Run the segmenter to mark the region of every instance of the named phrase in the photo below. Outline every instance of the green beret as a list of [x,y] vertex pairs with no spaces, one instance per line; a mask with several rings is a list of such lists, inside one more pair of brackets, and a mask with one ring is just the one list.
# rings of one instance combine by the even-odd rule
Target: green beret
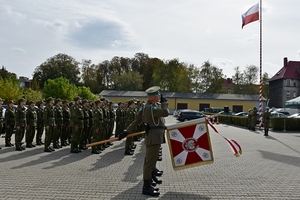
[[58,97],[55,101],[55,103],[61,102],[63,101],[59,98]]
[[88,102],[88,100],[87,99],[83,99],[82,102],[82,104],[84,104]]
[[18,100],[18,104],[19,103],[27,101],[23,98],[22,98]]
[[48,97],[46,100],[47,103],[50,103],[48,102],[55,100],[51,97]]
[[101,103],[101,101],[100,100],[96,100],[94,103],[97,105]]
[[146,92],[148,96],[153,96],[161,94],[160,93],[159,89],[160,91],[160,87],[158,86],[154,86],[149,88],[144,92]]
[[[12,100],[10,100],[6,103],[9,104],[14,104],[14,101]],[[0,101],[1,101],[1,100],[0,99]]]
[[130,100],[129,102],[128,100],[128,105],[130,105],[136,102],[133,101],[135,100]]
[[79,100],[82,98],[80,96],[76,96],[74,99],[75,103],[78,99]]
[[28,100],[28,105],[35,104],[35,102],[31,100],[29,102]]

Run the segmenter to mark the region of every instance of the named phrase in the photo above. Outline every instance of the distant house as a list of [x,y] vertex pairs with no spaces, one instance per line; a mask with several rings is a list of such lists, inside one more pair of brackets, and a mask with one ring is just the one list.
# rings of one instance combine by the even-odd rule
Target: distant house
[[232,80],[231,78],[227,78],[222,85],[222,91],[223,91],[228,94],[233,93],[233,89],[235,85],[232,81]]
[[[169,106],[170,111],[180,109],[190,109],[202,111],[206,108],[220,108],[229,107],[229,109],[235,112],[247,111],[251,108],[255,107],[259,108],[259,95],[254,95],[232,94],[214,94],[192,93],[170,92],[161,92],[168,100]],[[147,94],[143,91],[126,91],[108,90],[104,90],[99,94],[104,97],[114,102],[115,103],[128,101],[134,98],[143,101],[147,101]],[[265,108],[266,103],[266,99],[263,97],[263,108]]]
[[288,57],[287,59],[285,56],[283,66],[269,81],[269,93],[270,97],[269,106],[271,107],[275,107],[279,108],[284,107],[284,102],[288,100],[296,97],[300,95],[300,61],[288,61]]
[[22,76],[20,76],[19,79],[19,84],[20,88],[30,88],[31,86],[31,80],[29,80],[29,78]]

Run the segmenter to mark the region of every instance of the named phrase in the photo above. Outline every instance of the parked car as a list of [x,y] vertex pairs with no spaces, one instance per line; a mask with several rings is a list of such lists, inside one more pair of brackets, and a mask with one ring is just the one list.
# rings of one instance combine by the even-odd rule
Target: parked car
[[177,117],[181,110],[180,109],[178,110],[174,110],[173,115],[175,117]]
[[287,117],[290,118],[300,118],[300,113],[296,113],[294,114],[293,114]]
[[231,111],[228,112],[222,111],[220,112],[219,113],[219,114],[224,115],[234,115],[235,113]]
[[233,115],[237,116],[248,116],[248,112],[240,112]]
[[271,117],[276,117],[287,118],[287,115],[281,114],[283,113],[275,112],[271,112]]
[[207,116],[202,113],[196,110],[180,110],[182,111],[178,114],[177,119],[178,121],[182,121],[181,122],[195,119],[202,118],[206,117]]

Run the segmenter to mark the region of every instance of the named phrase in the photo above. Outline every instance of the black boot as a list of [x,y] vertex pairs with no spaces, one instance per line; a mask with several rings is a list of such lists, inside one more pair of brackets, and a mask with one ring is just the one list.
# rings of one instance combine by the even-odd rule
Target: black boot
[[154,189],[151,185],[151,180],[144,180],[144,184],[143,186],[142,193],[145,195],[155,196],[159,196],[160,194],[159,192]]
[[152,172],[152,179],[154,182],[158,184],[162,184],[162,180],[157,179],[156,175],[154,174],[156,173],[154,169]]

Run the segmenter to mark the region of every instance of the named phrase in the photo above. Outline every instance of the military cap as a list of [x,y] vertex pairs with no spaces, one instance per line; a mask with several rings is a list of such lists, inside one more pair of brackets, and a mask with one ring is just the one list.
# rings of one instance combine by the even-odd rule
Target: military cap
[[59,98],[58,97],[55,101],[55,103],[61,102],[63,101]]
[[120,105],[124,102],[119,101],[121,102],[118,102],[118,105]]
[[14,101],[12,100],[10,100],[6,103],[9,104],[14,104]]
[[80,96],[76,96],[74,99],[75,103],[78,99],[79,100],[82,98]]
[[136,102],[134,100],[130,100],[129,102],[128,100],[128,105],[130,105]]
[[104,101],[106,100],[106,101],[108,100],[104,97],[99,100]]
[[18,100],[18,104],[19,103],[27,101],[23,98],[22,98]]
[[154,86],[149,88],[144,92],[146,92],[148,96],[153,96],[161,94],[160,93],[159,89],[160,91],[160,87],[158,86]]
[[28,100],[28,105],[34,104],[35,102],[31,100],[29,102]]
[[266,110],[269,110],[271,108],[267,107],[266,106]]
[[88,100],[87,99],[83,99],[82,102],[82,104],[84,104],[88,102]]
[[48,97],[46,100],[47,103],[53,100],[55,100],[51,97]]
[[94,103],[97,105],[102,102],[100,100],[96,100]]

